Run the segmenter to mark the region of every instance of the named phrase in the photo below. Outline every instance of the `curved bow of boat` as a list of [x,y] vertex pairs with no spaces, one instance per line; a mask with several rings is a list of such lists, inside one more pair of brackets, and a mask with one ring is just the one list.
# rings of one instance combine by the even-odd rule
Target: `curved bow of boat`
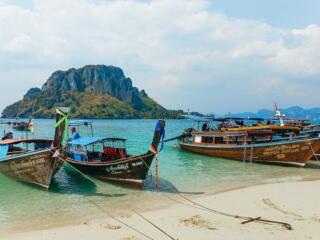
[[[150,147],[148,153],[151,153],[155,155],[162,150],[164,141],[165,133],[165,120],[159,120],[156,125],[152,142]],[[158,150],[158,147],[160,143],[161,142],[160,150]]]

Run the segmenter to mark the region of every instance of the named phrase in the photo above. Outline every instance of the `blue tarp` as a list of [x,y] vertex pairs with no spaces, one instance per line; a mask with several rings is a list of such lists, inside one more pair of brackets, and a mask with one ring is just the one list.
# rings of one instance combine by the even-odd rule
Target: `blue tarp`
[[205,122],[209,121],[213,119],[213,117],[203,117],[195,115],[187,114],[189,115],[181,115],[184,117],[191,120],[201,122]]
[[0,159],[7,157],[8,147],[7,143],[6,145],[0,145]]
[[106,139],[105,137],[81,137],[72,141],[68,142],[68,144],[77,145],[87,145]]

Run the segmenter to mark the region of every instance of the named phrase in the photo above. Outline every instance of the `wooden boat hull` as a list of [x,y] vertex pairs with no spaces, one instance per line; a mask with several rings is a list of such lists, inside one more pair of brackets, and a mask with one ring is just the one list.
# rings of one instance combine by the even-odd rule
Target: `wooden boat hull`
[[10,177],[14,178],[20,181],[31,183],[48,189],[51,182],[52,177],[54,173],[58,171],[61,166],[61,161],[56,158],[52,158],[52,152],[49,148],[45,150],[37,151],[30,153],[15,155],[9,157],[3,160],[0,160],[0,171],[6,175]]
[[120,159],[114,161],[102,162],[83,162],[74,160],[68,156],[64,157],[65,161],[70,164],[84,174],[88,174],[96,177],[103,180],[115,182],[137,187],[142,187],[146,178],[154,157],[155,155],[151,152],[142,155],[136,156]]
[[183,141],[184,140],[179,141],[179,145],[182,149],[193,152],[207,155],[211,156],[243,161],[281,164],[303,166],[310,160],[314,152],[318,151],[320,147],[320,139],[316,138],[318,139],[284,141],[282,142],[272,143],[256,144],[248,145],[228,146],[204,144],[200,144]]
[[311,160],[316,161],[320,161],[320,148],[319,150],[314,153],[316,154],[313,154],[313,157],[312,155]]

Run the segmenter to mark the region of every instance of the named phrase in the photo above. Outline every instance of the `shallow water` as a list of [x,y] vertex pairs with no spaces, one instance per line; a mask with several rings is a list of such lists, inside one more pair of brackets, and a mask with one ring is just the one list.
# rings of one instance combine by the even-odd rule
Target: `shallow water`
[[[175,190],[195,195],[212,193],[223,189],[263,183],[301,180],[307,178],[320,178],[320,165],[313,164],[305,168],[286,167],[269,165],[244,163],[230,160],[208,157],[183,151],[176,148],[176,141],[167,144],[159,156],[159,168],[160,180],[159,193],[154,192],[154,163],[151,168],[153,173],[150,173],[143,190],[127,188],[97,180],[93,183],[68,167],[63,167],[55,176],[49,191],[44,191],[34,186],[16,181],[7,177],[0,173],[0,234],[13,230],[35,229],[68,223],[76,223],[85,221],[94,216],[106,216],[107,212],[122,213],[131,206],[136,209],[143,210],[161,207],[172,203],[167,197],[174,196]],[[156,120],[94,120],[94,135],[123,137],[128,139],[127,146],[130,153],[141,153],[147,150],[151,141]],[[35,120],[35,137],[52,138],[54,120]],[[168,138],[178,135],[185,128],[190,126],[190,122],[183,120],[168,120],[166,126],[166,134]],[[87,129],[81,129],[80,133],[83,137],[91,132]],[[0,125],[0,131],[4,132],[4,128],[8,129],[6,125]],[[16,137],[21,137],[24,133],[14,132]]]

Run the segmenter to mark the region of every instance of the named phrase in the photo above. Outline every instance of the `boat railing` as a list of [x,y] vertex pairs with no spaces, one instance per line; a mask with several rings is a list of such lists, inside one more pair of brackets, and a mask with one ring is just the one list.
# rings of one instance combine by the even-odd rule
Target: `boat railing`
[[239,137],[248,136],[248,133],[244,132],[232,132],[228,133],[224,132],[210,131],[206,132],[198,131],[199,132],[194,132],[190,135],[195,136],[203,136],[220,137]]

